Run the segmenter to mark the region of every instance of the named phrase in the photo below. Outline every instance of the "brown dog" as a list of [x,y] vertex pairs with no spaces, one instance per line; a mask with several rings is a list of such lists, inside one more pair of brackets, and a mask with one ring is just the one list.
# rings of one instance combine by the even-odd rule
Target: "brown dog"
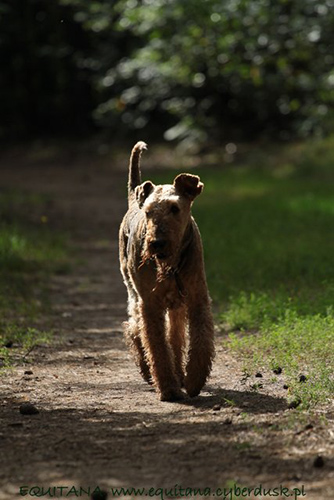
[[125,336],[135,353],[143,378],[156,387],[162,401],[170,401],[184,398],[180,387],[184,386],[189,396],[195,396],[199,394],[210,372],[214,355],[214,329],[204,267],[202,245],[199,230],[191,214],[191,207],[194,200],[202,191],[203,186],[198,176],[182,173],[174,179],[173,185],[154,185],[150,180],[141,184],[140,159],[142,151],[147,148],[145,142],[138,142],[133,148],[130,159],[128,187],[128,210],[124,217],[120,229],[120,260],[121,270],[128,292],[128,308],[129,320],[125,325]]

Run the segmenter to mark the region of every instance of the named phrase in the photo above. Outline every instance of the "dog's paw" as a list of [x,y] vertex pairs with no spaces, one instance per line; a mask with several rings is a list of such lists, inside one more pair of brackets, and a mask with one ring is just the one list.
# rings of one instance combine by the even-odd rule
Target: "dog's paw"
[[194,384],[193,381],[190,380],[186,377],[184,381],[184,386],[188,395],[191,397],[195,397],[198,396],[204,384],[204,382],[199,384]]
[[185,394],[178,388],[172,388],[162,391],[160,394],[160,400],[163,401],[169,402],[178,401],[185,399]]

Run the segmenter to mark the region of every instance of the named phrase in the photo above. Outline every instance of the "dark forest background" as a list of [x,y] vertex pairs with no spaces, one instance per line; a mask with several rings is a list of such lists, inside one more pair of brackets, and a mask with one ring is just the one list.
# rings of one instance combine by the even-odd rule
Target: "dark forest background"
[[261,138],[284,140],[323,135],[331,131],[334,119],[334,0],[224,0],[35,0],[0,1],[0,136],[3,141],[49,136],[80,136],[102,130],[114,138],[137,138],[148,134],[158,140],[219,141],[223,139],[250,140]]

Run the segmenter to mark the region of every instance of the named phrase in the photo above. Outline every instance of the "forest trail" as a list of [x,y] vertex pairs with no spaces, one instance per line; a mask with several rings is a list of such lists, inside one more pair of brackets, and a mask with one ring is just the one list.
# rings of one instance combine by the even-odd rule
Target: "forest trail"
[[[71,269],[68,274],[53,276],[49,288],[51,315],[40,319],[40,326],[50,325],[55,333],[54,344],[35,348],[26,359],[29,363],[17,367],[0,378],[1,403],[0,424],[0,500],[21,498],[20,489],[30,499],[37,491],[50,499],[51,493],[68,498],[89,498],[85,492],[98,487],[109,492],[108,499],[118,496],[110,488],[146,488],[137,498],[148,496],[151,487],[153,498],[191,497],[189,488],[202,488],[196,498],[219,496],[218,488],[224,489],[219,498],[267,498],[241,489],[246,487],[271,488],[275,498],[295,498],[298,494],[307,500],[329,500],[334,498],[334,411],[328,409],[326,422],[322,420],[321,413],[295,419],[296,410],[289,410],[283,385],[269,383],[271,375],[263,373],[262,388],[255,390],[251,388],[259,379],[244,379],[240,362],[223,349],[219,332],[216,341],[217,354],[211,378],[199,397],[179,403],[160,402],[152,389],[143,382],[123,340],[122,323],[126,318],[126,291],[119,272],[117,232],[126,204],[127,153],[115,165],[99,160],[34,161],[29,164],[22,159],[7,158],[2,167],[2,185],[50,195],[53,201],[48,218],[51,226],[68,232],[73,247]],[[19,405],[28,400],[40,410],[37,415],[20,415]],[[323,467],[314,467],[314,459],[321,454],[325,461]],[[121,493],[118,498],[136,498]],[[229,492],[236,482],[234,497]],[[150,171],[144,170],[144,177],[149,178]],[[158,488],[170,490],[163,493]]]

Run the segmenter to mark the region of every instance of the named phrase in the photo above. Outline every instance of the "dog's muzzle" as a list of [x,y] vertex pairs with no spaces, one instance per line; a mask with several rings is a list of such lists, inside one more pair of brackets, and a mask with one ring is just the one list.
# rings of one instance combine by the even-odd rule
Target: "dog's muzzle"
[[160,260],[166,259],[168,256],[166,252],[167,242],[166,240],[162,239],[158,239],[151,241],[149,245],[149,250],[152,255]]

